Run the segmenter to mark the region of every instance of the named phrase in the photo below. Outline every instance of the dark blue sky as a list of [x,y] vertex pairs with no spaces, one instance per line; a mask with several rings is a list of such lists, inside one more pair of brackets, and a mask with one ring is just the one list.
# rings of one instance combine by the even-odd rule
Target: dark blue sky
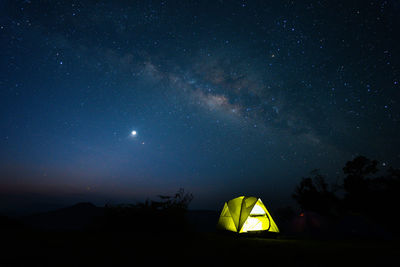
[[44,196],[71,201],[86,200],[102,203],[109,201],[135,201],[175,192],[181,186],[195,195],[192,208],[219,208],[223,202],[238,195],[257,195],[276,206],[286,204],[296,184],[313,169],[318,168],[333,182],[342,176],[341,169],[347,161],[360,154],[380,161],[381,167],[399,166],[400,75],[399,20],[400,4],[396,1],[31,1],[0,1],[0,194],[32,201]]

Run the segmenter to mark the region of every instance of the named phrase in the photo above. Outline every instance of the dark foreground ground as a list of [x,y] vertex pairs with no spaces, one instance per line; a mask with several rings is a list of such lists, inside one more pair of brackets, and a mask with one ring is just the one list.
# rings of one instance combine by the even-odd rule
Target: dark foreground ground
[[[361,238],[349,238],[330,235],[328,239],[303,236],[289,236],[284,234],[275,239],[258,236],[244,236],[235,234],[215,232],[215,224],[218,217],[218,212],[190,212],[186,218],[185,229],[170,230],[158,219],[170,217],[151,217],[151,214],[123,218],[109,227],[87,227],[90,223],[90,218],[104,218],[104,210],[89,204],[80,204],[72,207],[16,219],[0,216],[0,266],[166,266],[255,266],[326,266],[398,266],[398,257],[400,253],[398,239],[393,238],[373,239],[365,235]],[[176,226],[175,220],[170,226]]]
[[63,232],[14,232],[10,231],[1,238],[2,248],[0,254],[0,266],[147,266],[151,265],[168,266],[217,266],[243,266],[243,264],[260,264],[264,266],[398,266],[399,247],[397,243],[393,241],[349,240],[331,240],[327,241],[309,240],[271,239],[256,237],[243,237],[218,233],[131,233],[81,232],[77,231]]

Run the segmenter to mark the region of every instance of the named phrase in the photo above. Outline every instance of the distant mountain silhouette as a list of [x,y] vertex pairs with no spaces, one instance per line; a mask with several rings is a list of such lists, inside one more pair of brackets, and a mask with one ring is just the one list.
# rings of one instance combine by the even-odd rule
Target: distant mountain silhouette
[[77,230],[84,229],[89,226],[90,226],[94,219],[104,215],[104,208],[98,207],[90,203],[85,202],[76,204],[70,207],[63,208],[53,211],[35,214],[22,218],[22,222],[26,225],[30,227],[35,228],[46,230]]

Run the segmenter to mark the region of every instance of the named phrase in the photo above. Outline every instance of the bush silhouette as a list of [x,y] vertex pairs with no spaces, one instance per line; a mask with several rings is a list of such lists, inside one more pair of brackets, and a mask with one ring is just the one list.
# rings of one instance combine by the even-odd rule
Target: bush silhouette
[[158,201],[153,201],[147,200],[141,203],[133,204],[107,205],[105,207],[105,215],[104,220],[101,224],[106,230],[117,231],[150,232],[158,232],[181,231],[186,229],[185,214],[190,203],[193,198],[193,195],[185,192],[182,188],[175,195],[171,196],[157,196],[162,200]]

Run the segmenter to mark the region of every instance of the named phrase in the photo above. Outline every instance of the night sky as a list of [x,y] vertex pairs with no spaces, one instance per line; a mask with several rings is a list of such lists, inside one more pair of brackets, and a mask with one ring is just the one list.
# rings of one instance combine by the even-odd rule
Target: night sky
[[398,167],[400,162],[400,43],[400,1],[102,1],[5,1],[0,2],[0,193],[11,202],[35,201],[44,197],[68,201],[92,201],[101,204],[111,201],[139,201],[175,192],[181,187],[194,194],[192,208],[220,208],[225,201],[240,195],[256,195],[277,208],[288,202],[296,184],[313,169],[319,168],[331,183],[343,176],[341,169],[347,161],[360,154],[378,160],[380,168]]

